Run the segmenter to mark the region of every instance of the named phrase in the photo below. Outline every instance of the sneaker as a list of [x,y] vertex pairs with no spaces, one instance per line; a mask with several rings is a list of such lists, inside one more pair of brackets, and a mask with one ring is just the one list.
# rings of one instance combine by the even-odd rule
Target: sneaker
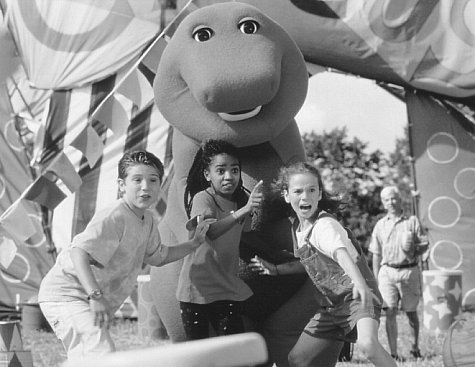
[[412,358],[417,359],[422,359],[422,356],[419,349],[414,349],[410,351],[410,354]]
[[391,356],[395,361],[400,362],[405,362],[406,360],[406,358],[400,356],[396,354],[396,355],[391,354]]

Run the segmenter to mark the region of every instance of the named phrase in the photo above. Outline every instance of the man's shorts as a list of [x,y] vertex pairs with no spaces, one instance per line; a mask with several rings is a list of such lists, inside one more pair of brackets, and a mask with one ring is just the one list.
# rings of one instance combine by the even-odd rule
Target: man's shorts
[[416,311],[421,295],[421,274],[420,270],[417,266],[410,268],[398,269],[383,265],[378,274],[378,286],[384,301],[383,308],[397,308],[400,302],[401,309],[406,312],[412,312]]

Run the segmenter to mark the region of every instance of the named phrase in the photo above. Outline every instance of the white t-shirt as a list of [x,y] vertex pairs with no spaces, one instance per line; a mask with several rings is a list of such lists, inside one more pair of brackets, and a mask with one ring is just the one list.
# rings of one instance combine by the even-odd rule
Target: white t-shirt
[[336,220],[330,217],[323,217],[318,219],[316,224],[314,226],[302,231],[297,230],[296,235],[299,249],[303,246],[308,233],[312,229],[312,233],[309,238],[310,243],[321,252],[336,261],[335,253],[337,249],[346,248],[353,261],[356,262],[359,255],[356,249],[352,244],[344,227]]
[[70,255],[72,248],[77,247],[86,251],[95,262],[91,267],[97,281],[111,307],[115,311],[131,293],[136,283],[137,276],[142,268],[143,263],[147,261],[147,257],[158,251],[163,259],[167,257],[168,247],[162,245],[157,226],[157,222],[150,211],[146,211],[142,219],[136,216],[123,200],[119,200],[112,205],[96,213],[84,231],[74,237],[70,247],[61,251],[54,265],[43,279],[39,293],[39,302],[65,302],[77,299],[86,300],[87,296],[79,280]]

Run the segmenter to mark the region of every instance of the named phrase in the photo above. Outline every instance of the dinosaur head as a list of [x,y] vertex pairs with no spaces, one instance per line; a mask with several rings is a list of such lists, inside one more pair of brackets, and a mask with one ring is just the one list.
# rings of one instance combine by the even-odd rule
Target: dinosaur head
[[254,145],[269,141],[282,132],[287,125],[294,122],[294,117],[304,102],[307,91],[308,78],[305,63],[299,50],[285,30],[256,8],[246,4],[230,2],[211,5],[194,11],[181,22],[164,51],[159,64],[154,84],[155,100],[161,112],[171,125],[189,138],[198,142],[211,138],[227,140],[238,146]]

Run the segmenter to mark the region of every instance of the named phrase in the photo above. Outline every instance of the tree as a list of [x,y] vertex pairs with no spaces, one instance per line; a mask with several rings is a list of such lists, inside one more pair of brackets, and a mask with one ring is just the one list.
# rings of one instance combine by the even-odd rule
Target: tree
[[352,141],[348,138],[346,128],[336,128],[318,135],[314,132],[303,134],[302,138],[308,161],[312,163],[319,168],[326,189],[332,192],[343,194],[343,199],[347,204],[340,217],[343,224],[351,229],[366,252],[373,228],[376,222],[384,213],[379,194],[383,186],[390,184],[396,185],[404,192],[410,192],[411,170],[410,162],[407,158],[409,154],[407,131],[405,137],[397,139],[395,151],[387,157],[379,150],[367,153],[367,144],[355,137]]
[[409,141],[408,129],[404,128],[404,136],[396,139],[396,146],[394,152],[390,153],[388,159],[388,165],[392,168],[391,172],[394,174],[386,179],[388,184],[392,184],[397,186],[401,192],[403,200],[404,212],[413,214],[415,212],[416,198],[415,188],[413,184],[414,180],[413,175],[413,159],[411,156]]

